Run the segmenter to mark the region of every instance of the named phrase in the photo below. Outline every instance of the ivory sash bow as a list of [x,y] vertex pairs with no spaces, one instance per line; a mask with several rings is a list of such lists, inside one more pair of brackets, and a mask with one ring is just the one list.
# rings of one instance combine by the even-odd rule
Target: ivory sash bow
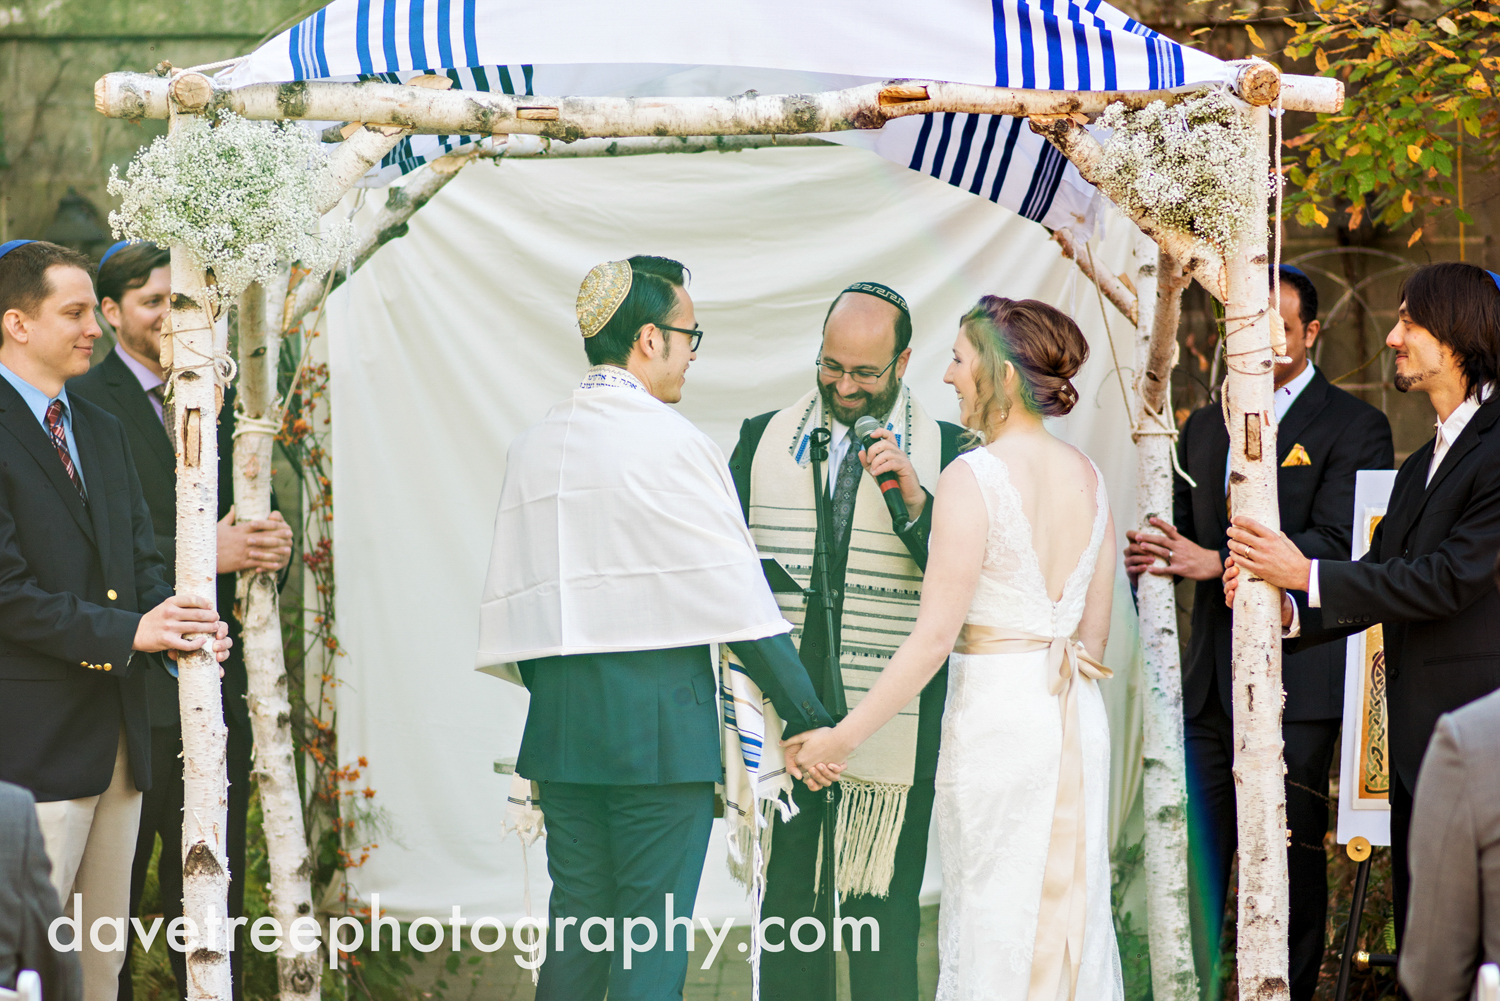
[[1075,680],[1080,676],[1098,681],[1112,676],[1111,670],[1087,654],[1079,640],[1041,635],[1008,628],[965,623],[953,652],[971,655],[1022,653],[1046,648],[1049,692],[1058,697],[1062,723],[1062,744],[1058,784],[1035,941],[1028,1001],[1055,1001],[1064,968],[1069,971],[1068,999],[1074,998],[1081,963],[1086,914],[1086,854],[1084,782]]

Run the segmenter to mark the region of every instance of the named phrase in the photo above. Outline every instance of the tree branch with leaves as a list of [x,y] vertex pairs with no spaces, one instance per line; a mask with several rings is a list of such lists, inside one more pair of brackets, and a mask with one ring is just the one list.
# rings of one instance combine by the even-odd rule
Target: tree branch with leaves
[[1289,181],[1286,205],[1300,224],[1326,226],[1334,214],[1348,215],[1348,227],[1355,230],[1367,215],[1378,225],[1393,229],[1414,221],[1419,224],[1408,245],[1416,243],[1430,222],[1447,215],[1466,225],[1474,221],[1457,201],[1455,167],[1460,143],[1474,168],[1493,169],[1500,146],[1500,108],[1495,99],[1496,76],[1500,71],[1500,18],[1485,0],[1462,0],[1427,20],[1413,18],[1398,10],[1372,13],[1369,3],[1341,0],[1315,12],[1316,21],[1286,19],[1295,33],[1283,53],[1293,58],[1313,58],[1321,76],[1343,80],[1350,90],[1341,114],[1324,114],[1285,145],[1296,151],[1282,162]]

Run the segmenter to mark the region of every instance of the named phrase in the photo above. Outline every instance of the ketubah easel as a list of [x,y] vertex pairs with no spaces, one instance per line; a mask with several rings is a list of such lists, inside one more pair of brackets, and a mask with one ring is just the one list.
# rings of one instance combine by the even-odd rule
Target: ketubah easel
[[1369,841],[1361,836],[1355,836],[1346,846],[1346,852],[1358,865],[1343,946],[1340,955],[1340,964],[1334,1001],[1347,1001],[1351,971],[1356,966],[1362,970],[1372,967],[1396,967],[1397,955],[1373,954],[1356,949],[1367,889],[1373,849]]

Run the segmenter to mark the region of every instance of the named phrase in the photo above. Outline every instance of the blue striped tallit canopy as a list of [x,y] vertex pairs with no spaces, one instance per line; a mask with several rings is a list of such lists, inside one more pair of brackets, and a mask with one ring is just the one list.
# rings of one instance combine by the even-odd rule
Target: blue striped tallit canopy
[[[427,73],[446,74],[455,88],[553,96],[684,96],[825,91],[902,77],[1051,90],[1145,90],[1233,80],[1233,67],[1154,32],[1099,0],[819,0],[759,0],[752,4],[713,0],[555,0],[547,5],[519,0],[336,0],[269,42],[219,78],[226,85],[320,79],[401,81]],[[1066,159],[1016,117],[941,113],[896,119],[878,131],[829,134],[831,140],[867,148],[890,160],[985,197],[1047,226],[1090,229],[1096,194]],[[364,183],[381,185],[477,138],[466,136],[414,136],[403,140]]]

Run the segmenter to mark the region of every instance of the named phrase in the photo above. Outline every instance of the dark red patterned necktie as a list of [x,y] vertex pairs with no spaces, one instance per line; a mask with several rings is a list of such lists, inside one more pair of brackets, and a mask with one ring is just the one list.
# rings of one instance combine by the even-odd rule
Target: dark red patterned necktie
[[68,475],[82,499],[86,500],[86,495],[82,481],[76,469],[69,451],[65,428],[62,420],[64,405],[61,399],[54,399],[49,405],[45,413],[46,429]]

